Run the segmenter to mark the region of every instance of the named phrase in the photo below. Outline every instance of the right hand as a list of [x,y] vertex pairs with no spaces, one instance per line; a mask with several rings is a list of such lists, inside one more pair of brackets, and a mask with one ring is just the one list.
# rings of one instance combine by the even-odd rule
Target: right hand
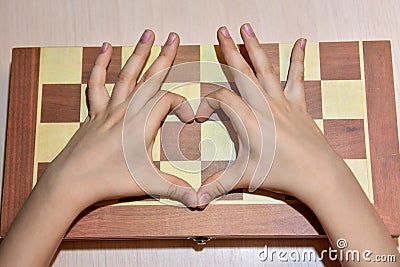
[[[255,71],[255,73],[238,51],[236,46],[225,27],[220,28],[217,35],[223,55],[228,65],[246,75],[256,85],[251,88],[240,87],[239,77],[233,75],[241,96],[228,89],[220,89],[209,94],[202,101],[196,115],[196,120],[202,122],[208,119],[215,109],[222,109],[230,119],[238,135],[239,145],[237,158],[232,166],[209,177],[198,191],[198,206],[204,206],[217,197],[237,188],[249,188],[254,175],[259,175],[263,183],[257,188],[290,194],[306,203],[312,197],[330,182],[326,179],[328,172],[334,172],[338,169],[349,171],[346,164],[330,146],[320,130],[307,111],[305,99],[304,82],[304,62],[306,39],[298,39],[293,48],[289,72],[286,87],[282,88],[278,77],[274,72],[272,65],[267,56],[260,47],[258,40],[248,23],[241,27],[240,32]],[[276,135],[276,146],[275,155],[270,171],[260,172],[259,159],[266,164],[262,157],[269,151],[263,151],[259,143],[269,135],[275,138],[271,133],[273,123],[275,123]],[[240,164],[243,160],[243,154],[248,158],[247,167],[237,183],[234,177],[242,173]],[[269,106],[273,116],[268,117],[268,111]]]

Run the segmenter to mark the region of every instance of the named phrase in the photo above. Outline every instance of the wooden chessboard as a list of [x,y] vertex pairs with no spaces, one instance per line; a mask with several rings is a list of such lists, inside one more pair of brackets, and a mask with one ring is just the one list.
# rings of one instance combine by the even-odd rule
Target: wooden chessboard
[[[393,235],[400,235],[400,162],[390,41],[356,41],[352,42],[324,42],[307,44],[305,67],[305,85],[308,110],[334,149],[342,156],[357,178],[362,187]],[[85,92],[89,74],[100,47],[66,47],[62,48],[17,48],[13,50],[10,87],[5,166],[1,220],[1,236],[5,235],[11,223],[45,168],[63,148],[87,116]],[[215,201],[205,210],[200,212],[169,205],[148,197],[122,199],[95,204],[82,212],[73,224],[67,235],[66,239],[119,238],[181,238],[202,236],[207,237],[313,236],[325,234],[316,218],[308,208],[293,197],[259,190],[252,194],[244,190],[235,190]],[[229,162],[235,158],[231,140],[226,129],[230,125],[229,118],[220,113],[207,123],[183,125],[176,117],[169,115],[157,137],[153,149],[153,161],[161,170],[185,178],[193,187],[199,187],[202,181],[215,171],[225,168]],[[185,78],[198,82],[180,85],[179,77],[170,77],[163,83],[163,88],[187,97],[195,110],[199,98],[216,89],[210,82],[224,82],[232,84],[222,71],[211,72],[201,67]],[[224,63],[218,45],[186,45],[179,48],[175,64],[193,61],[207,61]],[[262,47],[268,55],[283,84],[286,80],[292,44],[263,44]],[[112,59],[108,69],[106,85],[110,93],[120,70],[135,47],[114,47]],[[159,53],[161,47],[154,46],[145,70]],[[179,137],[181,155],[174,152],[173,142],[169,139]],[[212,140],[217,146],[214,154],[210,154],[211,149],[204,140]],[[248,60],[244,46],[239,44],[239,49]]]

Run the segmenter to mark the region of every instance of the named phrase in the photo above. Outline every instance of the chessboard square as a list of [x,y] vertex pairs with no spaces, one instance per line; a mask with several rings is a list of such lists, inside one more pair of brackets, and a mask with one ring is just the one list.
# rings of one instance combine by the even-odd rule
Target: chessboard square
[[[200,45],[200,58],[201,62],[206,62],[201,64],[200,65],[200,80],[203,82],[223,82],[234,81],[232,74],[228,71],[228,67],[222,68],[220,64],[227,64],[223,57],[221,50],[219,45]],[[211,64],[215,62],[217,64]]]
[[279,44],[279,50],[280,70],[280,80],[282,81],[286,81],[290,64],[291,51],[292,51],[293,44],[291,43],[287,43],[283,44]]
[[364,108],[365,96],[363,82],[360,80],[349,80],[345,81],[321,81],[322,103],[322,110],[324,119],[360,119],[366,117],[366,112]]
[[174,161],[193,160],[197,160],[201,157],[199,148],[200,144],[200,135],[201,133],[200,128],[200,124],[195,122],[191,124],[187,124],[177,121],[179,122],[164,122],[161,128],[160,139],[160,161]]
[[321,131],[323,133],[324,133],[323,120],[321,119],[318,119],[314,120],[314,121]]
[[321,79],[320,70],[320,62],[319,47],[319,43],[307,43],[305,52],[304,71],[304,77],[305,81],[312,80],[319,80]]
[[80,116],[80,108],[81,88],[81,84],[42,84],[42,93],[41,116],[41,122],[47,123],[50,122],[79,122]]
[[225,121],[224,122],[218,121],[207,121],[201,124],[201,159],[205,161],[228,161],[235,160],[236,158],[235,142],[237,142],[237,140],[232,141],[231,137],[234,138],[236,137],[231,122]]
[[60,48],[41,48],[40,63],[40,70],[39,79],[40,83],[67,84],[81,83],[82,59],[82,48],[78,47]]
[[305,81],[304,83],[305,91],[305,95],[307,107],[308,112],[309,112],[313,119],[322,119],[322,105],[321,86],[321,82],[319,81]]
[[[274,71],[278,76],[279,78],[280,72],[280,61],[279,46],[278,42],[273,44],[260,44],[261,49],[262,49],[267,56],[270,63],[272,64]],[[255,73],[255,69],[251,61],[246,48],[244,44],[239,44],[238,47],[239,51],[249,65],[253,70]]]
[[[87,83],[92,69],[94,65],[95,61],[97,57],[101,51],[101,47],[83,47],[83,51],[82,70],[81,83]],[[116,83],[118,75],[121,69],[121,65],[122,49],[121,47],[113,47],[113,51],[110,62],[107,69],[106,83]]]
[[200,61],[200,45],[187,45],[183,46],[179,46],[177,52],[174,62],[174,65],[177,65],[183,63],[195,61]]
[[370,192],[370,183],[373,182],[369,180],[368,175],[368,163],[367,159],[345,159],[346,164],[347,164],[352,171],[367,196],[371,199],[372,197],[372,192]]
[[342,158],[347,159],[365,159],[366,157],[365,135],[364,132],[364,119],[324,119],[324,134],[329,143],[332,147]]
[[359,42],[321,42],[319,45],[320,60],[320,64],[321,80],[357,80],[361,79],[360,61],[359,50]]
[[[81,84],[80,101],[80,122],[84,122],[88,115],[88,104],[86,94],[87,96],[87,85],[85,84]],[[111,96],[114,85],[115,84],[105,84],[106,89],[109,96]]]
[[37,162],[50,162],[59,154],[75,133],[79,129],[80,125],[78,121],[78,123],[40,123],[38,131],[38,142],[37,146],[38,154]]
[[[180,95],[186,98],[189,103],[194,111],[196,111],[197,110],[200,103],[200,83],[192,82],[194,83],[163,83],[161,87],[162,90],[169,91],[176,94]],[[179,119],[174,115],[171,115],[167,116],[166,121],[178,121]]]
[[201,178],[202,182],[203,182],[211,176],[216,173],[220,171],[224,170],[229,166],[231,162],[229,161],[201,161],[201,170],[202,168],[201,174]]
[[174,175],[184,180],[189,183],[192,187],[196,189],[201,186],[201,161],[160,161],[160,169],[161,171],[169,174]]

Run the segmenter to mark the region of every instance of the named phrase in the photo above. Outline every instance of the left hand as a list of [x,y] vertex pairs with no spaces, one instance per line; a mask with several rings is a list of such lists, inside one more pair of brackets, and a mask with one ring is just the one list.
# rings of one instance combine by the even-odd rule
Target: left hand
[[[175,114],[184,122],[192,122],[194,118],[193,111],[184,97],[168,92],[159,91],[161,81],[152,84],[151,93],[140,88],[141,84],[156,73],[171,66],[176,54],[179,43],[179,36],[175,33],[171,33],[159,56],[138,83],[138,78],[149,54],[154,41],[154,33],[150,30],[146,30],[142,36],[129,60],[120,72],[111,97],[107,93],[105,86],[107,67],[110,61],[112,53],[112,46],[106,42],[96,60],[89,79],[87,91],[89,111],[89,116],[64,149],[49,166],[38,183],[47,182],[68,188],[74,188],[68,193],[74,198],[85,199],[86,205],[90,205],[97,201],[118,198],[143,195],[147,193],[164,196],[182,202],[188,206],[196,206],[196,192],[187,182],[175,176],[161,172],[155,167],[151,170],[153,164],[146,152],[151,155],[151,148],[158,129],[162,121],[171,110],[175,110]],[[138,96],[135,103],[139,107],[135,113],[129,112],[130,122],[132,128],[129,145],[125,150],[129,150],[130,160],[138,162],[147,161],[145,170],[141,170],[140,174],[156,180],[151,182],[153,187],[145,190],[133,179],[125,163],[122,140],[123,119],[129,103],[134,94]],[[149,114],[145,114],[151,102],[155,105]],[[139,147],[144,144],[144,138],[147,151]],[[150,173],[159,173],[151,178]],[[143,120],[148,116],[147,121]]]

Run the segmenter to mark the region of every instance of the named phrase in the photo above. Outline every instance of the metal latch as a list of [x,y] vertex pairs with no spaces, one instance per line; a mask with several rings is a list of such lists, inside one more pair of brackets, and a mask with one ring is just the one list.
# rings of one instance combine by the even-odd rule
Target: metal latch
[[191,239],[195,242],[198,244],[196,245],[205,246],[207,243],[208,242],[212,240],[216,238],[214,237],[189,237],[189,239]]

